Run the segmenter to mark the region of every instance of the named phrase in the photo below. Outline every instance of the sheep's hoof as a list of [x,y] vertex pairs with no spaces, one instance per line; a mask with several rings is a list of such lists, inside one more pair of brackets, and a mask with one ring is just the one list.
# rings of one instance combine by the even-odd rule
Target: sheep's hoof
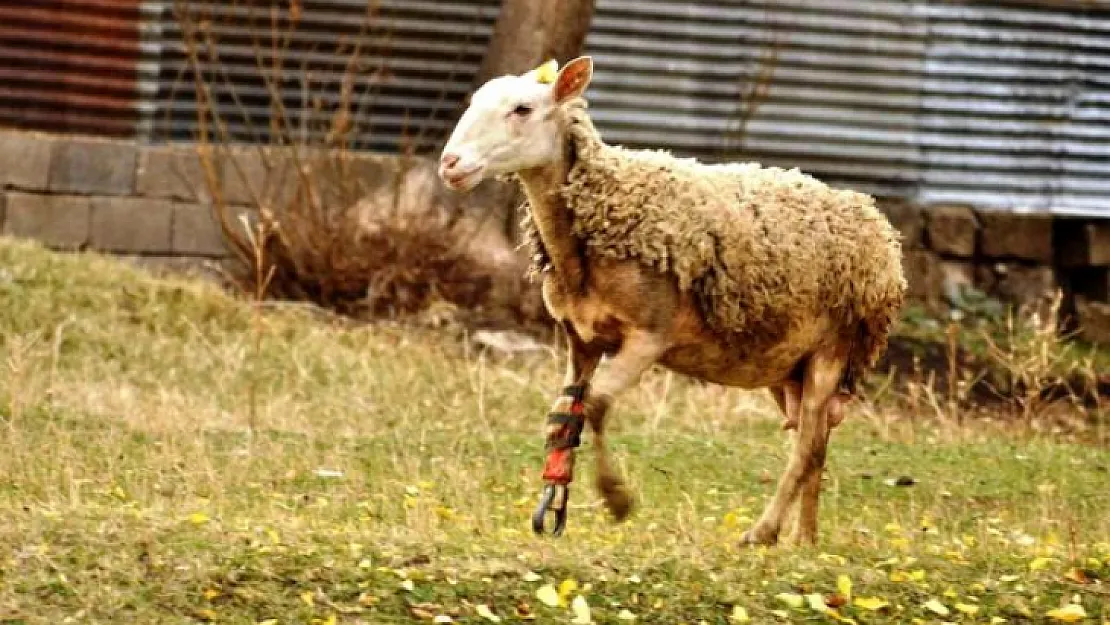
[[750,546],[759,545],[775,545],[778,541],[778,531],[764,527],[766,526],[757,525],[745,532],[742,536],[740,540],[741,545],[746,545]]
[[607,508],[617,522],[624,521],[631,513],[634,507],[633,497],[625,485],[617,478],[610,476],[606,476],[598,479],[598,488],[604,499]]

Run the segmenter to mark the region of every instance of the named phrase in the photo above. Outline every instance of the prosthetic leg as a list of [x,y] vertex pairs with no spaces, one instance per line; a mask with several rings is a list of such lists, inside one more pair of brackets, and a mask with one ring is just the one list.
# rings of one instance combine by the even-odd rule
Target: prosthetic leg
[[548,417],[548,428],[546,444],[547,456],[542,477],[545,483],[540,502],[532,518],[533,531],[537,534],[543,534],[547,528],[547,519],[549,515],[553,517],[553,523],[550,528],[551,535],[560,536],[565,529],[569,495],[569,485],[572,480],[576,451],[581,442],[581,435],[585,421],[583,400],[587,389],[584,385],[564,387],[561,395],[557,398]]

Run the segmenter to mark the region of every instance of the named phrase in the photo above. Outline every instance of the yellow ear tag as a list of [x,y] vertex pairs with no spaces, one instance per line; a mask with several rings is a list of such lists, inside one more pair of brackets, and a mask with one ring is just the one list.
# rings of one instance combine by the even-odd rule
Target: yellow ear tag
[[537,82],[543,84],[551,84],[555,82],[558,71],[558,62],[553,58],[530,72]]

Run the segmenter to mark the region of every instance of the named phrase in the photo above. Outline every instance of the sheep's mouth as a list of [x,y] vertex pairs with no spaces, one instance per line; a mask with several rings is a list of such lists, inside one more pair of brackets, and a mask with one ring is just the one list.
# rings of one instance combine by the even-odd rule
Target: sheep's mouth
[[477,186],[482,180],[483,167],[476,168],[462,173],[441,174],[441,178],[448,187],[455,191],[465,192],[470,190]]

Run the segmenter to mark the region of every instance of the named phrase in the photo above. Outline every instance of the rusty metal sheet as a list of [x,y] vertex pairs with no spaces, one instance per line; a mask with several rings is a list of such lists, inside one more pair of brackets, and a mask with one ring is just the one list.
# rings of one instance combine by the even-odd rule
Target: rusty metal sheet
[[133,136],[140,109],[137,72],[140,56],[140,0],[41,0],[36,2],[8,2],[0,4],[0,116],[0,126],[104,135]]

